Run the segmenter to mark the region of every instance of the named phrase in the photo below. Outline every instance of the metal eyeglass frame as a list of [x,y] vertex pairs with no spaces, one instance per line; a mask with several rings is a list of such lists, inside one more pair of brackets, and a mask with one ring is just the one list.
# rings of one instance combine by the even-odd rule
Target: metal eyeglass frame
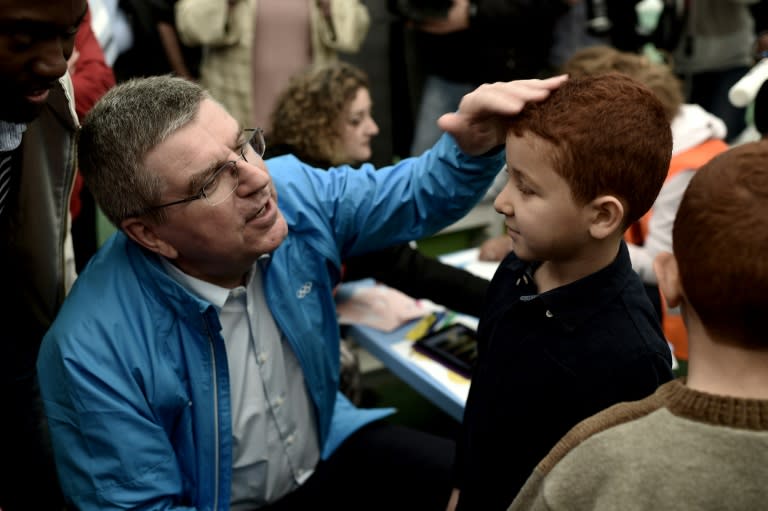
[[[264,132],[262,128],[251,128],[247,129],[243,129],[243,132],[252,132],[252,134],[244,144],[240,148],[240,157],[235,160],[231,160],[221,165],[211,176],[201,188],[197,194],[181,199],[148,208],[144,211],[144,214],[171,206],[203,199],[211,206],[215,206],[222,203],[232,194],[239,184],[239,171],[237,165],[240,160],[248,161],[245,155],[245,151],[248,145],[252,147],[259,157],[263,157],[266,149],[266,144],[264,136]],[[205,191],[210,186],[215,183],[225,170],[232,172],[235,178],[235,185],[226,195],[214,203],[210,201]]]

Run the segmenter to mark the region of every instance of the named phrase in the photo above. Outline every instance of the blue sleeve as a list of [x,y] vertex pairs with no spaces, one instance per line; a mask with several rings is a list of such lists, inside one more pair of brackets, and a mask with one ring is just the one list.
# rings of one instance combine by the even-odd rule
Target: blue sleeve
[[139,391],[136,379],[125,373],[107,383],[104,376],[116,373],[97,370],[106,362],[95,355],[98,351],[88,349],[88,343],[81,343],[76,357],[66,355],[66,339],[50,339],[50,333],[42,345],[38,361],[40,386],[51,435],[60,484],[68,502],[80,511],[121,509],[184,510],[195,508],[180,505],[183,488],[182,477],[174,451],[162,426],[156,419]]
[[405,159],[394,165],[377,169],[370,165],[363,165],[359,170],[346,166],[332,168],[325,172],[303,164],[291,156],[272,159],[267,163],[277,187],[280,207],[292,229],[299,232],[314,231],[314,236],[324,232],[330,235],[328,250],[344,258],[431,235],[463,217],[481,199],[503,164],[504,151],[495,151],[491,156],[473,157],[464,154],[449,135],[444,135],[434,147],[419,157]]

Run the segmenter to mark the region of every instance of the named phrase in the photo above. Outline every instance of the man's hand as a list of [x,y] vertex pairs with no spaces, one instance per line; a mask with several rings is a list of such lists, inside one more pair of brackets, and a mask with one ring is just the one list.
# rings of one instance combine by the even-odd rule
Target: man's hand
[[444,114],[438,120],[439,127],[453,136],[462,150],[469,155],[481,155],[500,145],[504,144],[506,135],[506,119],[519,113],[528,102],[543,101],[554,90],[567,80],[566,74],[542,80],[536,79],[494,83],[482,85],[462,98],[457,112]]
[[417,25],[418,29],[424,32],[440,35],[465,30],[469,27],[469,0],[453,0],[453,4],[447,13],[446,17],[440,18],[429,19]]

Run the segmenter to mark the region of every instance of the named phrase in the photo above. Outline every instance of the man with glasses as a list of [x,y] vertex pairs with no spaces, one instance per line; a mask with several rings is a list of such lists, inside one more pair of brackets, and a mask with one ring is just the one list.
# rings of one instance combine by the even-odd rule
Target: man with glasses
[[543,100],[563,78],[488,85],[465,97],[458,112],[444,117],[441,124],[448,132],[429,153],[377,171],[369,164],[354,172],[339,168],[320,173],[289,155],[270,160],[269,172],[261,158],[265,143],[260,130],[245,130],[195,83],[165,76],[127,81],[106,94],[84,121],[79,148],[79,166],[101,209],[119,229],[83,271],[42,345],[38,366],[60,479],[66,497],[76,509],[361,509],[444,509],[449,497],[453,441],[386,423],[390,409],[357,409],[338,391],[339,359],[338,327],[332,294],[343,258],[429,235],[462,216],[481,197],[503,163],[504,115],[515,115],[527,101]]
[[4,296],[0,318],[4,326],[0,341],[0,504],[4,511],[61,509],[62,504],[46,431],[35,374],[35,363],[41,340],[54,318],[75,276],[74,258],[69,230],[68,206],[75,175],[75,157],[74,142],[77,125],[70,78],[66,71],[76,32],[86,12],[86,0],[51,1],[47,0],[0,0],[0,265],[5,270],[2,279]]
[[[246,152],[252,152],[263,158],[266,148],[266,144],[262,128],[253,128],[251,129],[241,129],[242,137],[247,138],[247,141],[239,144],[239,150],[240,155],[237,159],[225,162],[212,173],[207,171],[201,175],[204,179],[199,191],[191,196],[154,206],[145,209],[144,214],[168,207],[196,200],[203,199],[211,206],[215,206],[227,199],[235,190],[239,183],[238,161],[247,161]],[[196,175],[193,179],[200,179]]]

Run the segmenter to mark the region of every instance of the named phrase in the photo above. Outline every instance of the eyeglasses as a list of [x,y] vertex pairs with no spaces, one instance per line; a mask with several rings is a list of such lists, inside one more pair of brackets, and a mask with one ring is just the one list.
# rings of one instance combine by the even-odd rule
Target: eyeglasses
[[175,205],[203,199],[211,206],[215,206],[223,202],[232,194],[239,184],[239,178],[238,163],[242,160],[249,162],[246,153],[249,147],[261,158],[265,154],[266,144],[263,130],[259,128],[243,129],[243,133],[251,133],[249,139],[239,149],[240,157],[236,160],[229,161],[220,166],[205,183],[197,194],[182,199],[147,208],[144,213]]

